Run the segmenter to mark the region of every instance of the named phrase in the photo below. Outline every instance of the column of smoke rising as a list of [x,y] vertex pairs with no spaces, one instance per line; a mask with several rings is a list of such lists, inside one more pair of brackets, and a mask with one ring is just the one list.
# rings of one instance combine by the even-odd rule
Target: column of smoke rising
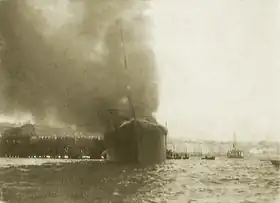
[[[0,33],[5,43],[5,47],[1,59],[2,63],[1,67],[2,83],[3,90],[2,94],[7,102],[1,110],[7,113],[15,110],[27,112],[31,112],[37,120],[44,118],[50,109],[54,109],[57,118],[64,123],[87,127],[90,130],[102,131],[110,119],[109,109],[117,107],[122,99],[127,95],[127,83],[131,88],[131,96],[137,113],[150,116],[156,110],[158,103],[157,98],[156,71],[153,53],[149,44],[151,37],[149,33],[149,19],[142,14],[146,7],[138,6],[138,1],[119,1],[115,3],[108,1],[94,1],[88,0],[68,1],[69,11],[72,15],[72,19],[50,35],[44,34],[51,31],[51,27],[47,27],[41,11],[36,9],[22,0],[11,0],[0,3]],[[120,17],[124,19],[121,24],[123,31],[127,56],[128,70],[124,69],[123,56],[123,51],[121,47],[120,32],[120,26],[116,22]],[[83,19],[81,23],[74,21],[83,15]]]

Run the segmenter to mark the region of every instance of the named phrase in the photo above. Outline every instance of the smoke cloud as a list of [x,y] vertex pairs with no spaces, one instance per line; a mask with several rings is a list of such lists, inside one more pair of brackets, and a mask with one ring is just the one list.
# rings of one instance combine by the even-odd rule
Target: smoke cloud
[[[45,117],[51,115],[63,123],[84,127],[91,131],[102,131],[107,128],[112,117],[112,109],[118,109],[125,112],[129,112],[129,106],[125,98],[129,92],[137,117],[150,116],[158,109],[157,75],[154,57],[150,44],[152,39],[150,31],[151,21],[149,17],[144,15],[144,11],[148,8],[147,3],[138,1],[84,0],[51,0],[47,1],[23,0],[0,1],[0,10],[1,62],[0,67],[2,99],[0,106],[2,112],[7,113],[18,111],[32,113],[37,122],[43,122]],[[122,29],[125,51],[122,47],[120,29]],[[127,57],[127,70],[124,65],[124,50]]]

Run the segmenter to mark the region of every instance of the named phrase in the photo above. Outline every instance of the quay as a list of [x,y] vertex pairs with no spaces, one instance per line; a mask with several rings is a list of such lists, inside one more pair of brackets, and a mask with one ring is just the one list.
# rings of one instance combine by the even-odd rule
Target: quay
[[8,157],[31,158],[63,158],[80,159],[82,158],[99,159],[101,158],[101,153],[105,150],[104,145],[104,141],[100,138],[95,136],[71,135],[41,135],[36,132],[34,125],[28,124],[22,125],[24,126],[10,128],[5,130],[0,138],[0,157]]

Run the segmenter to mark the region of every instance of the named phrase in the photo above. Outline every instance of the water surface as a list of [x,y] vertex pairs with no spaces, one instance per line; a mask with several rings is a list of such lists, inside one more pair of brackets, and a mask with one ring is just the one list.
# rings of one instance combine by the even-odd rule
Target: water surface
[[222,158],[213,161],[196,159],[168,161],[164,164],[152,167],[143,168],[132,165],[128,166],[124,166],[113,164],[108,164],[95,160],[65,160],[31,159],[1,159],[0,160],[0,184],[2,196],[2,201],[10,202],[25,203],[64,203],[120,202],[164,202],[169,203],[174,202],[183,203],[187,202],[192,203],[271,203],[279,203],[279,185],[280,181],[277,169],[267,162],[262,162],[256,159],[235,160]]

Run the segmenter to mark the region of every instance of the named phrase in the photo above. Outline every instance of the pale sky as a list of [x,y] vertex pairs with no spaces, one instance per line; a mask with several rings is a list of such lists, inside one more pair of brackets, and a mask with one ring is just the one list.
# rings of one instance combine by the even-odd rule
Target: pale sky
[[187,0],[157,0],[152,3],[153,7],[152,11],[155,21],[155,47],[161,80],[160,106],[157,116],[161,123],[167,122],[171,138],[175,137],[211,139],[232,139],[234,130],[239,140],[247,139],[251,140],[258,139],[278,139],[280,132],[280,37],[280,10],[279,1],[244,0],[240,1],[234,0],[197,0],[193,1]]
[[[235,130],[238,140],[278,139],[280,132],[280,86],[280,5],[279,0],[173,0],[152,0],[150,13],[154,18],[154,47],[161,80],[160,95],[160,106],[156,116],[163,125],[167,120],[170,137],[182,137],[188,139],[198,138],[203,139],[224,139],[228,140],[233,138],[233,134]],[[60,11],[55,13],[52,7],[48,7],[52,12],[50,20],[60,25],[64,18],[60,21],[57,15],[63,16],[67,15],[66,7],[61,4],[56,4]]]

